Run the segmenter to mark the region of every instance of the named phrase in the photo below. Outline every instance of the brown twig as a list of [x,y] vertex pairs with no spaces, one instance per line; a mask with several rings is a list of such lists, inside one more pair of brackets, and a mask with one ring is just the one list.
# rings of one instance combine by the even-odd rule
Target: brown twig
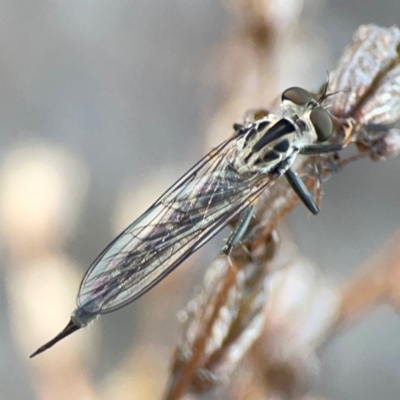
[[[298,200],[284,180],[279,180],[271,189],[269,199],[261,199],[245,239],[246,245],[235,250],[231,257],[233,268],[225,268],[225,275],[219,285],[206,285],[202,293],[194,302],[195,306],[189,316],[183,344],[176,352],[172,382],[167,398],[171,400],[180,398],[187,390],[206,392],[228,376],[262,330],[266,316],[267,290],[258,290],[262,300],[246,293],[246,279],[241,278],[251,269],[258,271],[257,288],[266,287],[272,262],[277,263],[276,257],[266,257],[266,244],[276,226],[297,204]],[[400,150],[400,133],[391,127],[400,117],[400,59],[399,55],[400,31],[396,28],[385,29],[370,25],[359,28],[332,75],[328,90],[338,94],[328,98],[326,104],[335,119],[334,140],[345,144],[354,143],[359,152],[344,158],[334,159],[324,156],[306,159],[297,167],[297,172],[307,174],[305,184],[310,189],[315,183],[315,162],[320,167],[322,178],[350,163],[366,157],[381,160],[397,155]],[[258,324],[239,324],[242,330],[231,336],[231,329],[238,326],[237,321],[247,319],[237,311],[246,308],[250,321]],[[342,320],[346,320],[348,296],[343,295],[342,310]],[[382,294],[382,286],[378,286],[377,294],[371,297],[371,302]],[[210,266],[210,272],[218,268],[219,259]],[[233,292],[234,301],[227,301]],[[235,357],[231,356],[233,348],[236,352]],[[227,358],[221,354],[231,354]],[[386,106],[389,100],[391,107]]]

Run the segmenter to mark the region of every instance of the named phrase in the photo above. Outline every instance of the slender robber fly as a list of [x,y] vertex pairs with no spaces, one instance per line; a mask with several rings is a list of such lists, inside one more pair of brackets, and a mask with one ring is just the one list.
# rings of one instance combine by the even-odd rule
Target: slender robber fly
[[72,314],[70,321],[63,331],[31,355],[33,357],[46,350],[65,337],[88,324],[98,316],[121,308],[144,294],[214,236],[232,220],[238,217],[238,222],[222,251],[227,256],[244,234],[253,214],[255,203],[262,192],[276,181],[280,176],[284,175],[298,196],[314,215],[320,210],[299,177],[290,168],[297,154],[318,154],[338,151],[343,147],[338,144],[324,144],[332,134],[332,119],[322,105],[327,96],[326,92],[318,99],[302,88],[292,87],[282,93],[281,116],[270,114],[254,122],[236,126],[234,135],[214,149],[202,159],[156,201],[153,205],[114,240],[97,258],[84,276],[77,298],[78,307]]

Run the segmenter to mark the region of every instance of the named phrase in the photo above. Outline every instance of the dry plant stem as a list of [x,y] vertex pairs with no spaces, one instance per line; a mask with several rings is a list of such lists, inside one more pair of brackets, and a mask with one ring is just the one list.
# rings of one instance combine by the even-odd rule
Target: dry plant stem
[[[190,356],[178,348],[176,354],[173,370],[172,379],[166,399],[180,399],[189,389],[193,392],[205,392],[215,385],[215,380],[212,373],[208,376],[201,375],[201,371],[216,371],[226,364],[227,360],[232,360],[232,353],[237,353],[237,349],[232,347],[242,340],[241,335],[243,331],[243,326],[252,326],[260,311],[254,306],[255,298],[260,294],[267,271],[265,267],[261,268],[264,263],[259,263],[249,259],[249,254],[241,249],[234,249],[234,258],[237,262],[228,260],[230,265],[223,276],[215,291],[206,291],[206,298],[197,309],[201,312],[197,317],[200,323],[196,332],[196,337],[190,345]],[[215,337],[215,326],[221,323],[221,310],[228,308],[232,298],[232,290],[234,298],[237,292],[240,296],[239,304],[236,310],[236,317],[229,326],[229,331],[220,346],[214,345],[211,355],[207,349],[211,341],[219,341]],[[262,253],[257,256],[266,259],[272,259],[276,248],[276,236],[271,236],[267,246],[264,246]],[[247,276],[243,280],[243,273],[247,269]]]
[[[315,162],[320,170],[319,177],[323,178],[351,162],[367,157],[377,160],[395,156],[400,150],[400,133],[390,128],[391,124],[400,118],[400,86],[397,82],[400,78],[400,72],[398,51],[400,40],[400,31],[396,28],[385,29],[370,25],[359,28],[332,76],[329,92],[341,91],[337,96],[330,96],[327,102],[335,119],[335,129],[331,139],[346,145],[352,142],[356,143],[359,153],[346,158],[336,159],[324,156],[306,158],[296,170],[299,175],[306,174],[304,181],[307,188],[311,189],[315,183]],[[208,292],[207,297],[211,301],[205,305],[213,310],[209,318],[202,320],[201,315],[205,315],[203,309],[196,309],[197,317],[193,323],[196,331],[195,340],[186,339],[190,346],[189,356],[176,361],[173,371],[172,385],[167,398],[171,400],[178,399],[193,386],[197,374],[200,369],[210,367],[212,373],[219,370],[229,371],[228,366],[210,363],[214,355],[206,352],[207,342],[213,338],[213,327],[217,324],[220,317],[221,307],[226,307],[226,300],[233,286],[241,287],[237,281],[238,276],[248,265],[244,261],[248,255],[240,246],[231,254],[231,263],[236,267],[228,269],[219,286],[220,290],[216,296]],[[246,248],[251,252],[254,264],[263,269],[272,260],[264,254],[263,247],[278,223],[282,219],[292,210],[299,200],[284,180],[280,179],[271,188],[269,197],[260,199],[254,218],[245,237]],[[357,304],[353,300],[349,301],[351,289],[343,294],[342,321],[348,320],[349,304]],[[360,304],[369,304],[385,293],[380,289],[368,299]],[[384,108],[385,102],[390,101],[392,109]],[[215,352],[223,353],[223,348],[216,347]],[[233,346],[232,343],[223,342],[221,346]],[[382,127],[382,129],[369,129],[373,125]],[[371,284],[371,280],[366,278],[367,286]],[[229,323],[234,326],[235,317]],[[362,293],[363,284],[357,292]],[[384,93],[390,93],[390,100]],[[250,344],[242,351],[242,356]],[[220,359],[221,364],[227,360]],[[235,310],[230,311],[235,315]],[[209,384],[208,389],[213,386]]]
[[[234,360],[238,350],[234,347],[239,342],[246,342],[246,338],[241,337],[243,330],[243,326],[252,326],[257,325],[257,317],[259,313],[257,298],[263,297],[263,284],[265,276],[268,272],[266,268],[258,267],[265,264],[255,262],[253,257],[247,251],[240,248],[234,250],[234,257],[238,263],[231,262],[229,258],[221,257],[216,260],[224,263],[227,267],[222,279],[211,292],[206,292],[205,297],[198,307],[200,314],[196,318],[201,321],[201,325],[197,331],[196,337],[190,345],[190,357],[182,350],[177,350],[173,371],[173,379],[166,399],[179,399],[190,387],[191,391],[200,392],[208,391],[209,387],[216,384],[212,373],[208,376],[200,373],[199,371],[214,371],[226,363],[226,360]],[[237,306],[236,311],[236,318],[229,324],[229,330],[220,346],[213,344],[213,351],[210,356],[208,349],[210,341],[217,342],[219,338],[215,338],[215,326],[219,323],[226,324],[220,310],[229,308],[230,303],[232,307],[232,299]],[[266,260],[272,259],[276,251],[277,241],[276,235],[272,235],[269,239],[267,244],[257,256]],[[239,292],[240,299],[235,298]]]
[[385,246],[376,253],[367,259],[361,267],[362,273],[354,278],[341,289],[340,304],[336,328],[341,329],[351,323],[360,318],[372,308],[383,302],[389,302],[397,309],[400,304],[399,288],[400,276],[400,249],[399,245],[400,237],[400,231],[397,231]]
[[[271,394],[276,393],[286,393],[289,398],[293,398],[296,392],[296,378],[295,373],[289,364],[281,363],[277,363],[275,359],[271,359],[266,358],[262,348],[260,349],[258,345],[263,346],[257,341],[250,351],[251,361],[255,370],[260,372],[260,377],[259,381],[263,385],[264,393],[272,397]],[[264,334],[264,341],[268,342],[268,337]]]
[[[264,245],[253,255],[248,253],[247,248],[243,246],[235,251],[234,255],[237,265],[234,269],[236,284],[238,273],[247,270],[248,274],[241,287],[242,292],[242,298],[237,311],[237,316],[233,320],[229,328],[229,332],[224,339],[224,345],[214,351],[209,357],[204,366],[207,370],[215,370],[224,359],[229,358],[226,353],[229,353],[231,344],[238,341],[243,331],[243,326],[249,326],[260,309],[255,306],[256,299],[263,291],[263,283],[270,272],[264,265],[273,259],[279,246],[279,237],[273,232]],[[240,265],[240,269],[236,268]]]
[[227,271],[221,290],[215,298],[215,300],[213,312],[209,318],[205,320],[204,329],[196,339],[192,347],[192,355],[190,363],[186,364],[177,381],[173,381],[171,385],[166,399],[169,400],[178,399],[182,397],[192,383],[194,375],[202,364],[202,359],[204,356],[204,350],[207,341],[211,335],[211,331],[216,319],[217,319],[222,305],[225,304],[228,293],[235,281],[236,275],[238,270],[234,262],[232,262],[231,267]]

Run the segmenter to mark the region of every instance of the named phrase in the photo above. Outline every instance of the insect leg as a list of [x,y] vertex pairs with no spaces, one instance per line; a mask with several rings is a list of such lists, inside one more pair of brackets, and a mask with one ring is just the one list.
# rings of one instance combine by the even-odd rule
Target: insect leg
[[322,194],[321,194],[322,174],[321,167],[319,163],[315,163],[315,175],[314,192],[314,196],[315,202],[320,209],[321,203],[321,198]]
[[317,215],[320,211],[317,205],[309,192],[302,181],[295,172],[289,169],[284,173],[289,183],[297,195],[304,204],[309,210],[312,214]]
[[232,231],[222,251],[222,254],[229,255],[233,248],[240,240],[243,236],[252,218],[255,206],[250,206],[247,210],[243,211],[238,222]]
[[299,153],[303,155],[317,155],[323,153],[335,152],[339,151],[343,149],[343,145],[341,144],[320,144],[318,145],[310,145],[305,147],[301,149]]

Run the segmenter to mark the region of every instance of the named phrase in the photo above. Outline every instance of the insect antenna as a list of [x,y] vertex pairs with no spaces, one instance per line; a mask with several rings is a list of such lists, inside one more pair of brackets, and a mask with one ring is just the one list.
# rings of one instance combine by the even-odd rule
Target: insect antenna
[[330,78],[329,71],[327,71],[327,80],[324,86],[323,92],[317,101],[319,102],[317,103],[321,103],[328,98],[341,92],[346,92],[346,90],[339,90],[334,92],[328,93],[328,89],[330,81]]

